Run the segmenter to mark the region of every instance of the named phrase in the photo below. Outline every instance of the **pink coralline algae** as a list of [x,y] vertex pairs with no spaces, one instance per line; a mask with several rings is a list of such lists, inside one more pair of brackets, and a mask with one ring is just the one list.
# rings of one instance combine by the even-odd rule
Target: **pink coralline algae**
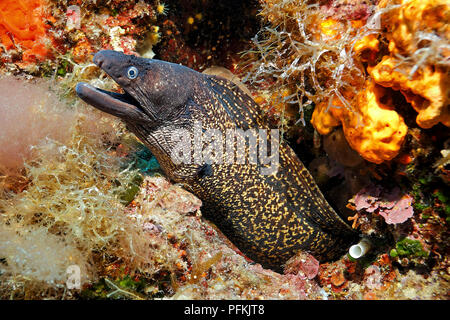
[[329,0],[324,3],[320,8],[326,17],[332,17],[338,20],[366,20],[371,13],[371,8],[368,4],[361,1],[350,0],[346,2]]
[[364,210],[370,213],[377,213],[382,216],[387,224],[398,224],[406,221],[413,216],[412,197],[406,194],[402,195],[399,188],[395,188],[389,191],[383,190],[382,187],[372,185],[361,190],[352,200],[354,203],[357,211]]
[[319,269],[319,261],[315,259],[312,255],[302,251],[298,253],[287,262],[283,272],[286,274],[295,274],[299,275],[303,279],[312,279],[316,277],[318,273]]
[[396,202],[392,208],[388,208],[383,210],[378,213],[385,218],[386,223],[391,224],[395,224],[402,223],[409,219],[409,218],[413,216],[412,197],[408,195],[403,195],[400,200]]

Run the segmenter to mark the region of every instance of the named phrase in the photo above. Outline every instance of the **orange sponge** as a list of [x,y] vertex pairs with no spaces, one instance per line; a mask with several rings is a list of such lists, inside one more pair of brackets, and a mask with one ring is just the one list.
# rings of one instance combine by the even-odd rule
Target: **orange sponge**
[[[368,71],[371,77],[380,85],[401,91],[407,100],[418,113],[416,121],[419,126],[426,129],[430,128],[439,123],[450,126],[450,81],[448,69],[448,61],[450,57],[448,46],[450,35],[450,2],[446,0],[394,0],[402,6],[388,12],[382,19],[384,25],[389,26],[386,38],[389,42],[388,47],[390,54],[383,57],[381,61],[373,68],[369,67]],[[386,5],[388,1],[384,0],[378,4],[382,7]]]
[[38,60],[42,60],[48,55],[48,49],[44,42],[46,31],[46,27],[44,23],[42,10],[45,0],[2,0],[0,3],[0,42],[6,50],[14,48],[23,50],[23,61],[28,62]]
[[409,68],[398,64],[398,61],[394,57],[384,56],[381,62],[373,68],[368,68],[369,73],[376,82],[386,87],[391,87],[395,90],[400,90],[407,100],[418,113],[416,120],[417,124],[423,128],[430,128],[440,122],[447,126],[450,126],[450,98],[448,92],[450,83],[450,79],[445,71],[440,69],[429,66],[424,67],[414,74],[410,80],[408,77]]
[[372,80],[366,80],[366,90],[360,91],[356,97],[350,105],[345,106],[339,99],[335,98],[332,104],[324,103],[317,104],[312,116],[311,122],[318,132],[323,135],[330,133],[334,127],[342,124],[344,134],[351,147],[367,160],[376,163],[380,163],[386,160],[390,160],[397,155],[402,145],[407,132],[407,127],[402,118],[395,110],[391,100],[391,96],[383,86],[376,85]]

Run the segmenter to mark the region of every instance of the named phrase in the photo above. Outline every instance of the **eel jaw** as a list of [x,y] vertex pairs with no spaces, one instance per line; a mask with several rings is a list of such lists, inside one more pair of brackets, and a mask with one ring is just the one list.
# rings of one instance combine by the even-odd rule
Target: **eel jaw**
[[151,120],[142,110],[139,104],[132,96],[127,93],[122,94],[108,91],[96,88],[89,84],[81,82],[77,84],[76,89],[77,94],[82,100],[100,110],[120,118],[127,122],[138,123],[143,123],[151,121]]

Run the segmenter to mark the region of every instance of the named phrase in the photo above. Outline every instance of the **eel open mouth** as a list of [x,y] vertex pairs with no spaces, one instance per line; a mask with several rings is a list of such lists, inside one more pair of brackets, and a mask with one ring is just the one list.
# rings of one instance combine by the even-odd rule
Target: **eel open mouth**
[[145,122],[150,120],[148,116],[144,112],[140,106],[139,102],[134,99],[131,95],[126,92],[124,94],[113,92],[111,92],[94,87],[90,84],[81,82],[76,85],[76,93],[81,99],[100,110],[118,117],[122,119],[132,121]]

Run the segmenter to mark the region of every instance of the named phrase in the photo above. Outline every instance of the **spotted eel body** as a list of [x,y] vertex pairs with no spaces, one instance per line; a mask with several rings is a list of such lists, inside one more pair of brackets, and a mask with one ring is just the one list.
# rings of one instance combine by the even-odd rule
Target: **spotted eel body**
[[[111,93],[83,83],[78,84],[77,93],[83,100],[104,111],[122,118],[130,129],[148,146],[169,178],[176,182],[180,182],[203,201],[202,212],[204,217],[214,222],[225,235],[244,253],[250,258],[264,266],[279,270],[283,264],[300,250],[308,251],[321,261],[335,258],[345,250],[354,234],[351,229],[328,204],[309,173],[292,149],[281,139],[279,148],[279,168],[273,175],[261,174],[262,163],[247,163],[177,164],[172,160],[170,151],[175,146],[171,133],[180,127],[193,135],[194,123],[201,122],[203,131],[210,128],[224,132],[228,129],[270,129],[268,121],[258,110],[256,103],[232,82],[219,77],[202,74],[185,67],[157,60],[139,58],[112,51],[100,51],[94,58],[94,62],[109,74],[124,90],[124,94]],[[134,78],[134,71],[138,71],[138,76]]]

